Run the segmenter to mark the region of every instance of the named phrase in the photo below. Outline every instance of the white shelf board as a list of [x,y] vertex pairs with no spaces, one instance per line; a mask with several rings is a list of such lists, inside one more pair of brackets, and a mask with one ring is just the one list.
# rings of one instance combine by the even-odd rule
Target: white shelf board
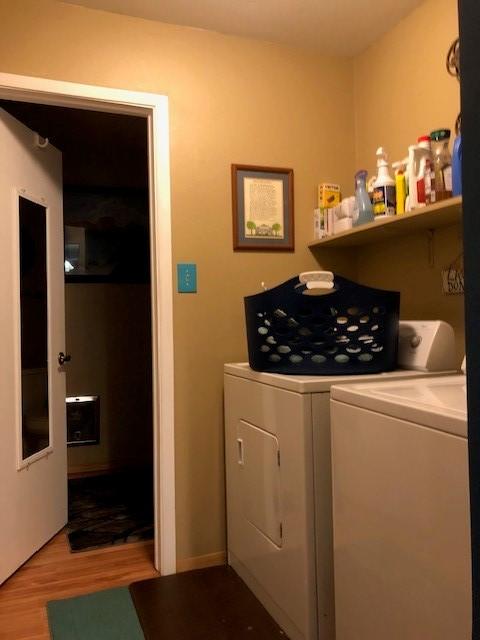
[[308,244],[309,249],[326,248],[340,248],[358,246],[379,242],[403,235],[413,234],[420,230],[426,230],[459,224],[462,218],[462,197],[458,196],[403,214],[390,217],[377,221],[365,224],[337,234],[313,241]]

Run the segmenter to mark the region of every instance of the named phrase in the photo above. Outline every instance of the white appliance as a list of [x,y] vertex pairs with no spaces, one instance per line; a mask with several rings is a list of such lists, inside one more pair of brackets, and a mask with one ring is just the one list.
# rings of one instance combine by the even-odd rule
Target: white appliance
[[[292,376],[254,372],[246,363],[225,365],[225,436],[228,536],[228,562],[244,580],[292,640],[334,640],[333,548],[332,527],[330,437],[330,389],[333,384],[406,379],[438,373],[425,373],[431,349],[445,348],[444,340],[438,340],[440,322],[408,323],[415,329],[410,337],[423,346],[430,344],[430,349],[409,349],[410,355],[402,356],[410,369],[368,376]],[[446,367],[453,370],[454,365],[452,360]]]
[[470,531],[466,391],[466,378],[462,375],[444,377],[332,387],[331,407],[336,628],[337,640],[465,640],[471,637]]

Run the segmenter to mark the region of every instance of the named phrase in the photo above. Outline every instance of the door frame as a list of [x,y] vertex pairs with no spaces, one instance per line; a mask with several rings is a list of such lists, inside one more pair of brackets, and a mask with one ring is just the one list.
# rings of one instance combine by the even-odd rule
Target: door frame
[[155,567],[164,575],[176,572],[174,405],[173,307],[171,225],[168,96],[4,73],[0,73],[0,99],[12,100],[146,117],[147,121],[150,225],[152,338],[152,354],[155,520]]
[[463,210],[463,240],[465,271],[465,309],[466,335],[465,339],[467,366],[467,396],[470,496],[472,561],[472,636],[474,640],[480,638],[480,399],[478,391],[480,384],[480,343],[478,329],[480,318],[480,270],[478,256],[478,245],[480,237],[480,219],[478,213],[478,206],[480,195],[480,184],[478,177],[480,166],[478,151],[480,143],[480,131],[478,125],[480,102],[480,77],[478,73],[478,59],[480,48],[478,33],[478,26],[480,22],[480,4],[473,0],[460,0],[458,4],[461,63],[460,77],[461,95],[462,168]]

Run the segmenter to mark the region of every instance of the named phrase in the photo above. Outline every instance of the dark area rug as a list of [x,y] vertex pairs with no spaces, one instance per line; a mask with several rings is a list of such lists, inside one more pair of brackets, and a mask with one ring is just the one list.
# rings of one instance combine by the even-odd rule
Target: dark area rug
[[153,473],[150,469],[148,472],[120,473],[69,480],[69,519],[67,530],[70,547],[73,552],[138,541],[152,539],[154,534],[153,493]]
[[273,640],[288,639],[285,634],[245,584],[230,567],[223,566],[186,572],[138,582],[130,585],[130,591],[146,640]]

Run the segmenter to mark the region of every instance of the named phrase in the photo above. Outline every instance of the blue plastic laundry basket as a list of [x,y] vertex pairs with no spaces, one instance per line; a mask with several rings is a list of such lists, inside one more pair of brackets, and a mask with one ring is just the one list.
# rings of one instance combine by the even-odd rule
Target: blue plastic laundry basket
[[396,367],[398,336],[400,293],[376,289],[358,284],[334,274],[334,289],[329,293],[317,296],[303,294],[308,290],[297,276],[276,287],[257,294],[245,297],[246,324],[250,367],[258,371],[288,374],[322,375],[369,374],[392,370]]

